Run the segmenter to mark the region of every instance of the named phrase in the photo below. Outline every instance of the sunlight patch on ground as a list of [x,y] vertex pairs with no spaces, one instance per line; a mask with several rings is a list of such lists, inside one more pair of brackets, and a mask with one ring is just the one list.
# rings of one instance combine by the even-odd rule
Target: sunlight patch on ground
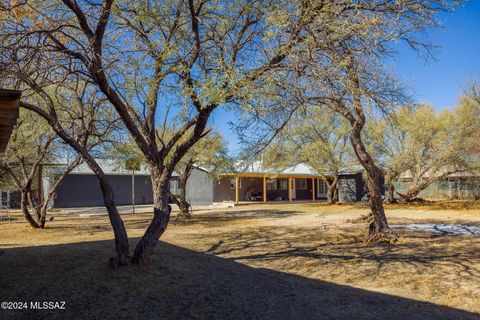
[[402,231],[423,232],[427,232],[440,234],[445,235],[480,235],[480,227],[477,227],[459,224],[410,224],[408,225],[399,225],[391,226],[392,230]]

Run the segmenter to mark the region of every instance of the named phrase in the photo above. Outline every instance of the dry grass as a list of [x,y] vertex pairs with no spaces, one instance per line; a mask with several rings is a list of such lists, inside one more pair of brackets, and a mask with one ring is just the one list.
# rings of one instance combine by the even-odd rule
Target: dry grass
[[[253,205],[227,209],[221,212],[199,212],[192,221],[180,222],[172,221],[149,266],[132,266],[113,271],[108,268],[107,258],[112,255],[112,233],[106,217],[96,216],[85,218],[77,215],[57,214],[46,230],[31,230],[17,213],[15,222],[0,222],[0,246],[5,253],[0,258],[0,300],[5,301],[66,301],[67,311],[0,311],[0,318],[25,319],[43,314],[60,319],[76,317],[106,319],[152,318],[187,319],[349,319],[480,319],[480,237],[450,236],[404,233],[399,243],[393,246],[368,246],[363,243],[364,225],[345,222],[368,212],[368,208],[345,205],[330,206],[320,203],[301,204]],[[455,202],[444,208],[428,206],[420,208],[389,207],[388,215],[392,224],[440,221],[444,223],[457,222],[480,226],[480,210],[467,210]],[[133,247],[148,223],[148,215],[123,215]]]

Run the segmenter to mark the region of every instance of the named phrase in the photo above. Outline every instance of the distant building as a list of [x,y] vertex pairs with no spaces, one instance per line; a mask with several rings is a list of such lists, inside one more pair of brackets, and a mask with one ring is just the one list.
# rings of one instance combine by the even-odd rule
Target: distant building
[[[214,191],[214,202],[229,201],[239,202],[246,201],[261,201],[265,202],[278,201],[306,201],[325,200],[327,196],[327,185],[322,178],[322,176],[311,167],[304,164],[300,164],[284,170],[273,170],[264,168],[257,162],[244,169],[237,172],[219,174],[215,182]],[[339,199],[343,202],[351,202],[360,201],[364,193],[364,183],[362,177],[363,170],[358,168],[353,170],[343,170],[340,172],[339,189]]]
[[[455,173],[434,182],[425,189],[421,191],[418,197],[422,198],[435,200],[442,199],[463,199],[480,200],[480,172],[458,172],[460,173]],[[394,183],[395,191],[401,194],[405,193],[409,185],[412,181],[412,175],[407,171],[401,175],[397,182]],[[423,178],[428,178],[428,172]]]
[[[317,172],[305,165],[299,165],[280,171],[263,170],[259,167],[238,172],[213,175],[207,170],[202,168],[194,168],[187,184],[187,201],[194,205],[228,201],[229,202],[259,201],[263,202],[278,201],[313,201],[326,199],[327,187]],[[96,206],[104,205],[101,191],[95,175],[86,165],[82,164],[66,176],[58,188],[52,206],[56,208]],[[114,189],[116,205],[130,205],[132,201],[132,172],[121,168],[114,160],[101,160],[100,164]],[[342,171],[340,175],[339,194],[340,200],[344,202],[360,201],[364,193],[364,186],[361,169],[348,171]],[[149,172],[145,167],[135,173],[134,181],[135,199],[135,204],[153,204],[152,192]],[[43,191],[47,192],[56,172],[61,173],[62,165],[57,165],[55,170],[49,170],[51,176],[45,175],[42,179]],[[178,175],[174,173],[170,182],[170,191],[175,195],[179,195]]]
[[[87,165],[82,164],[67,175],[56,190],[56,197],[51,205],[56,208],[100,206],[104,205],[103,198],[97,178]],[[152,186],[149,173],[144,166],[134,173],[119,166],[117,162],[110,160],[100,160],[99,163],[106,175],[115,193],[115,200],[117,205],[128,205],[132,204],[132,194],[134,189],[136,205],[153,204]],[[211,204],[213,201],[213,179],[206,170],[196,167],[193,171],[187,184],[187,200],[192,203],[197,204]],[[62,165],[56,165],[55,169],[49,169],[50,175],[45,175],[42,179],[43,191],[47,193],[57,173],[59,174],[64,169]],[[178,177],[175,173],[170,182],[170,190],[175,195],[179,195]]]

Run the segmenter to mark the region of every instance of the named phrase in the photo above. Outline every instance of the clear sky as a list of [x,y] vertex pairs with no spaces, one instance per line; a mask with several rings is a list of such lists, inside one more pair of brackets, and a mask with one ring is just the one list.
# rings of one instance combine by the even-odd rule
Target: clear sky
[[[405,47],[400,47],[398,55],[393,63],[393,67],[398,77],[409,89],[415,99],[433,105],[437,110],[454,107],[458,97],[462,92],[462,87],[469,81],[475,78],[480,80],[480,0],[472,0],[451,14],[444,14],[440,16],[445,28],[431,31],[429,35],[432,42],[440,46],[434,60],[426,60]],[[227,141],[230,153],[236,153],[239,149],[238,140],[228,123],[235,120],[235,115],[231,112],[221,109],[216,111],[213,116],[211,125],[220,131]]]

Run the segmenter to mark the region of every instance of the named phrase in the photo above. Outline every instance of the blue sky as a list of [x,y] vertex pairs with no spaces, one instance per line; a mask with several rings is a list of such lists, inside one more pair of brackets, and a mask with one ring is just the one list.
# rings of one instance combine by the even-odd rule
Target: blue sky
[[[454,107],[464,85],[470,80],[475,78],[480,79],[480,0],[472,0],[451,14],[442,14],[440,18],[444,24],[444,28],[431,31],[429,35],[431,41],[440,47],[434,59],[426,60],[405,47],[400,47],[399,52],[393,63],[393,67],[399,79],[409,90],[416,100],[431,104],[438,110]],[[235,115],[223,109],[218,109],[213,116],[211,125],[221,132],[228,143],[229,151],[235,154],[239,149],[238,140],[235,134],[230,128],[228,123],[235,120]]]

